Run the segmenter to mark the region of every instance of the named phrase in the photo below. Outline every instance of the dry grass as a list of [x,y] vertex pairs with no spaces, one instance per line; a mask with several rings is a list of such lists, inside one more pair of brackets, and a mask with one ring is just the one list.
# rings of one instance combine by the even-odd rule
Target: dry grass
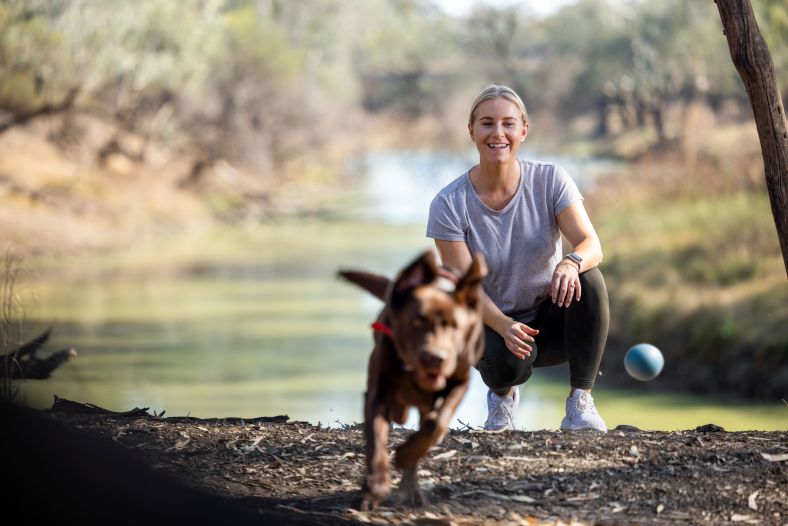
[[[690,159],[676,152],[643,157],[622,173],[602,181],[589,201],[591,213],[606,251],[603,266],[611,297],[611,338],[614,343],[610,359],[615,360],[628,346],[641,341],[650,341],[662,349],[668,362],[663,377],[684,378],[669,387],[763,398],[784,397],[784,382],[788,377],[788,295],[782,257],[763,177],[763,165],[749,126],[740,126],[738,131],[726,126],[698,142],[696,155]],[[731,147],[739,138],[738,148]]]
[[[6,253],[3,265],[0,286],[0,330],[0,353],[7,362],[5,366],[5,371],[10,371],[15,367],[19,367],[17,359],[9,354],[21,343],[22,328],[21,303],[16,290],[19,275],[20,263],[21,259],[9,250]],[[18,383],[11,379],[10,374],[0,379],[0,401],[12,401],[18,393],[19,389]]]

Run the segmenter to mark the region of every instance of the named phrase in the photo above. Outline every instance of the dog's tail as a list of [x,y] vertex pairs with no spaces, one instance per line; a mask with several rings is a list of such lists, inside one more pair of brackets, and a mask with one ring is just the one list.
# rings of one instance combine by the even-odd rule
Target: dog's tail
[[346,280],[359,286],[381,300],[385,301],[391,284],[391,280],[383,276],[363,271],[343,270],[337,274]]

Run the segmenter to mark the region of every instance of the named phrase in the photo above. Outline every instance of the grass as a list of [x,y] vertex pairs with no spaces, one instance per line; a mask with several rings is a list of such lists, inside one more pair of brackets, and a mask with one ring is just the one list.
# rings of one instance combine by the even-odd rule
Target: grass
[[623,348],[640,341],[650,341],[662,349],[670,366],[665,373],[683,377],[684,387],[696,391],[725,392],[761,398],[781,399],[788,381],[788,290],[782,257],[766,191],[763,185],[753,185],[748,174],[740,184],[735,184],[730,173],[717,176],[712,170],[681,163],[643,161],[629,170],[628,176],[638,181],[604,181],[594,197],[595,222],[606,251],[603,268],[611,295],[611,338]]
[[[0,401],[13,401],[19,390],[19,384],[12,379],[11,370],[19,367],[19,363],[11,354],[21,340],[22,323],[20,314],[21,306],[16,290],[16,286],[19,275],[20,258],[8,250],[3,263],[2,280],[0,291],[0,342],[0,353],[5,361],[3,370],[6,374],[0,377]],[[19,334],[21,338],[14,338],[15,333]]]

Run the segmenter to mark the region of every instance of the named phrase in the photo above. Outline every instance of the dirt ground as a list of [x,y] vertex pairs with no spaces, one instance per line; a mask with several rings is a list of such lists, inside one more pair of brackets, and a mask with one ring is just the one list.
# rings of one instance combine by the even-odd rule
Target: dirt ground
[[[727,432],[712,425],[681,432],[645,432],[623,426],[607,433],[546,431],[490,433],[471,429],[453,430],[421,463],[420,481],[431,503],[421,510],[398,505],[391,499],[374,511],[363,513],[353,509],[364,467],[364,442],[361,427],[325,428],[280,417],[252,419],[193,419],[185,417],[162,418],[144,413],[140,416],[90,415],[50,411],[44,416],[95,437],[104,437],[132,452],[157,472],[168,474],[190,487],[227,498],[236,506],[258,511],[271,510],[299,524],[411,524],[415,525],[528,524],[713,524],[732,523],[788,525],[788,432]],[[391,432],[390,446],[400,443],[411,431],[397,427]]]

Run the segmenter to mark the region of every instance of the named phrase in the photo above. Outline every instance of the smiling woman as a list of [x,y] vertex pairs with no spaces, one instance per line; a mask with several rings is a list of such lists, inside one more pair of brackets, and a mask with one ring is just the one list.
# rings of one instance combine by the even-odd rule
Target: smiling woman
[[[570,362],[570,392],[561,429],[608,429],[596,410],[590,393],[597,375],[608,332],[609,308],[605,283],[597,267],[602,258],[600,242],[584,208],[579,190],[565,170],[554,164],[516,158],[528,134],[528,118],[524,103],[514,91],[506,86],[490,85],[481,91],[471,106],[468,129],[479,155],[479,163],[441,190],[431,204],[426,236],[434,239],[444,264],[461,271],[468,268],[474,254],[482,253],[488,262],[490,274],[484,279],[483,317],[486,328],[485,352],[477,367],[488,389],[488,416],[484,427],[489,430],[514,429],[513,415],[519,400],[519,385],[528,380],[534,368]],[[573,248],[570,254],[562,255],[562,234]]]

